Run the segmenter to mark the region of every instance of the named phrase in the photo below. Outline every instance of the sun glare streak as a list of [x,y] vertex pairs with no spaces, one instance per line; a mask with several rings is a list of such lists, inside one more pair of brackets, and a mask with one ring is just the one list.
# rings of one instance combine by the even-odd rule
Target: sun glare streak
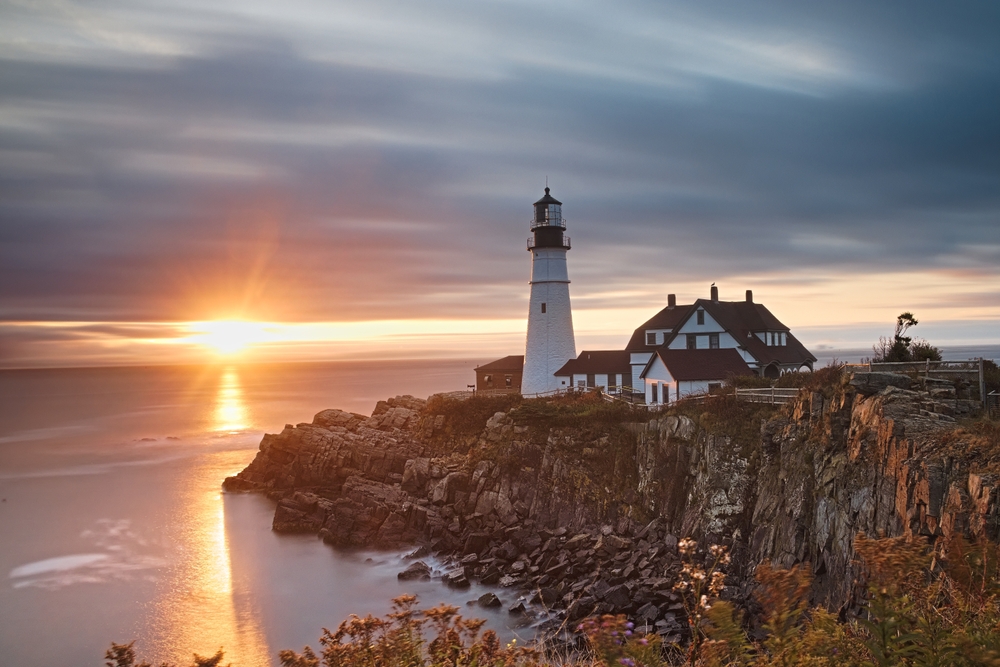
[[269,337],[266,331],[266,325],[254,322],[234,320],[219,320],[221,321],[197,322],[190,325],[193,334],[187,339],[191,342],[199,343],[214,349],[218,353],[222,355],[233,355],[242,351],[252,344],[266,341]]

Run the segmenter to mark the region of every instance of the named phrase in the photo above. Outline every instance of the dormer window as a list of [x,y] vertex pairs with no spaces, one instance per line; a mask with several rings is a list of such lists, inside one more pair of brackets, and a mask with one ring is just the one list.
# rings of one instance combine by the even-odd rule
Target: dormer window
[[697,324],[700,325],[704,325],[705,323],[705,313],[704,311],[699,309],[696,314],[697,318]]
[[656,345],[656,332],[646,332],[646,345]]

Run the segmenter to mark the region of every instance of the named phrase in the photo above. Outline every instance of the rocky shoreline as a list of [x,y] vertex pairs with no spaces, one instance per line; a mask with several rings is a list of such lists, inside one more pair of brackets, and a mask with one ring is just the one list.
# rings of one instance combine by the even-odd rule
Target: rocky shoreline
[[[733,556],[724,596],[745,603],[752,590],[755,564],[811,562],[816,578],[814,601],[843,611],[856,601],[858,574],[851,543],[857,533],[935,537],[959,533],[996,539],[1000,526],[997,475],[978,469],[975,456],[964,460],[955,418],[971,413],[975,405],[899,376],[859,374],[853,378],[802,391],[796,400],[782,408],[712,405],[655,413],[622,410],[611,420],[599,399],[595,407],[532,401],[504,406],[502,400],[441,395],[425,400],[403,395],[378,404],[370,417],[334,410],[319,412],[311,423],[287,425],[281,433],[265,435],[254,462],[223,484],[227,491],[261,491],[278,502],[272,528],[281,532],[312,532],[334,546],[397,549],[413,545],[444,560],[443,583],[460,587],[471,581],[522,591],[524,605],[511,607],[514,613],[544,612],[550,618],[573,621],[595,613],[623,613],[674,641],[687,627],[682,602],[673,588],[679,568],[678,536],[728,545]],[[430,576],[416,567],[405,576]]]

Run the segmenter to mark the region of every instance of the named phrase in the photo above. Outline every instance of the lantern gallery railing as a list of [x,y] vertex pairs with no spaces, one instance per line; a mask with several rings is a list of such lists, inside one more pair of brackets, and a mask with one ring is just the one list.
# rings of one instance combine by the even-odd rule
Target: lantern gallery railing
[[531,219],[529,228],[533,230],[540,227],[556,227],[566,230],[566,220],[560,217],[558,218],[550,218],[543,220],[539,220]]
[[[563,243],[559,247],[567,249],[571,249],[571,239],[567,236],[563,236]],[[534,237],[529,237],[527,240],[527,249],[530,250],[536,247],[536,242]]]

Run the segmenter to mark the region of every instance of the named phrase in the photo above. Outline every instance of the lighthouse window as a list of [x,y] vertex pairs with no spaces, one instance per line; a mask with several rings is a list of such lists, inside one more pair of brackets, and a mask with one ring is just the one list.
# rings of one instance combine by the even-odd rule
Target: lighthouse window
[[546,303],[541,303],[541,313],[546,313]]

